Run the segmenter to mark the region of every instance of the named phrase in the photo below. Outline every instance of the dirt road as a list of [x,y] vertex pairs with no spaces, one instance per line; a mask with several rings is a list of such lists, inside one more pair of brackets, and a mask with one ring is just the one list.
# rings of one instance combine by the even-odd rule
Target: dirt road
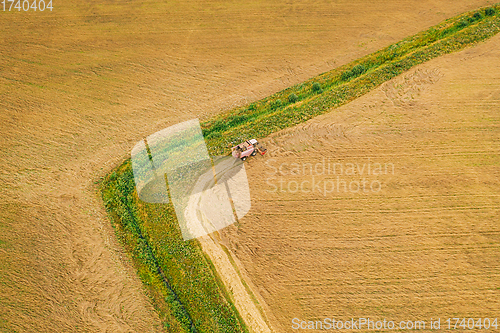
[[[228,223],[236,221],[229,199],[231,198],[235,206],[245,206],[246,201],[250,202],[249,193],[243,187],[249,188],[243,163],[231,156],[217,160],[214,170],[209,169],[198,178],[195,184],[183,211],[184,216],[177,219],[184,222],[187,234],[198,239],[204,251],[212,261],[234,304],[251,332],[260,333],[271,332],[262,312],[257,308],[257,304],[252,299],[252,291],[248,289],[248,281],[244,282],[234,261],[223,248],[224,244],[220,243],[217,230],[221,229],[221,225],[217,225],[221,221],[221,216],[230,215],[226,217]],[[240,217],[244,216],[246,211],[235,209],[235,213]],[[210,212],[214,206],[218,208],[214,215]],[[222,210],[225,206],[227,211]]]

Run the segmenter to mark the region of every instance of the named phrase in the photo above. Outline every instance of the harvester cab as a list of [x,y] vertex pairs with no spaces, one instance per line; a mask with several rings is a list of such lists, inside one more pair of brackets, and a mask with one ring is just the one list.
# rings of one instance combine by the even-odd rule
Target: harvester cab
[[267,149],[264,148],[257,140],[253,139],[244,142],[234,147],[232,147],[232,155],[233,157],[242,159],[244,161],[246,160],[248,156],[255,156],[258,152],[262,155],[266,154]]

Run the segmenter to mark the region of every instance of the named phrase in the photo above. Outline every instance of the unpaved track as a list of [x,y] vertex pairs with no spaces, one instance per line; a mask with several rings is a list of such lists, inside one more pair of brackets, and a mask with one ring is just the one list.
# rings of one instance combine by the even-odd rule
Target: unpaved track
[[232,295],[235,306],[249,328],[251,332],[260,333],[270,333],[271,331],[262,315],[243,284],[242,279],[221,246],[214,234],[199,237],[199,241],[204,251],[211,259],[228,291]]
[[487,1],[430,1],[411,1],[364,2],[353,4],[347,0],[335,3],[307,1],[291,5],[285,1],[252,3],[247,5],[194,1],[131,4],[67,1],[56,4],[53,13],[0,13],[0,179],[1,185],[0,264],[0,328],[6,332],[158,332],[158,321],[137,278],[116,241],[97,194],[94,182],[123,160],[137,141],[149,134],[178,122],[210,114],[264,96],[382,47],[458,13],[484,5]]
[[[220,164],[218,168],[210,169],[199,177],[195,184],[184,211],[185,221],[187,221],[187,227],[192,235],[202,235],[203,236],[197,238],[201,245],[203,250],[209,257],[213,263],[222,281],[226,287],[235,306],[251,332],[260,333],[270,333],[271,331],[267,324],[263,314],[259,310],[253,300],[249,292],[242,281],[243,277],[239,275],[239,270],[237,266],[232,264],[228,254],[224,251],[217,231],[208,235],[204,235],[206,231],[215,229],[211,221],[207,220],[204,213],[210,210],[209,205],[213,205],[220,206],[216,197],[220,190],[224,193],[218,197],[222,200],[228,200],[227,193],[227,188],[231,192],[230,197],[235,201],[251,200],[238,194],[238,189],[234,187],[227,187],[220,181],[224,178],[226,182],[230,176],[224,176],[225,173],[230,173],[235,167],[235,159],[231,156]],[[235,176],[233,173],[232,185],[248,186],[242,177],[244,174],[244,167]],[[214,173],[218,180],[216,186],[215,183]],[[209,191],[206,189],[214,189]]]

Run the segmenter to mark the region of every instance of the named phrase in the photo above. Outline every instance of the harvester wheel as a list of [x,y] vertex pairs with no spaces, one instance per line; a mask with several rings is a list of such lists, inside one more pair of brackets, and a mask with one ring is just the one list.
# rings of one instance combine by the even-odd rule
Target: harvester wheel
[[243,161],[245,161],[247,158],[247,156],[245,156],[240,159]]

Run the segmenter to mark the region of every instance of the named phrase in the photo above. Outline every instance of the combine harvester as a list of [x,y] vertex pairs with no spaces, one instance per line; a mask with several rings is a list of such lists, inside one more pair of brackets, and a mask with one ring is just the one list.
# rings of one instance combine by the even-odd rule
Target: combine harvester
[[262,155],[263,155],[268,151],[263,146],[259,144],[257,140],[253,139],[246,141],[234,147],[232,147],[232,154],[235,158],[239,158],[244,161],[246,160],[248,156],[255,156],[258,152]]

